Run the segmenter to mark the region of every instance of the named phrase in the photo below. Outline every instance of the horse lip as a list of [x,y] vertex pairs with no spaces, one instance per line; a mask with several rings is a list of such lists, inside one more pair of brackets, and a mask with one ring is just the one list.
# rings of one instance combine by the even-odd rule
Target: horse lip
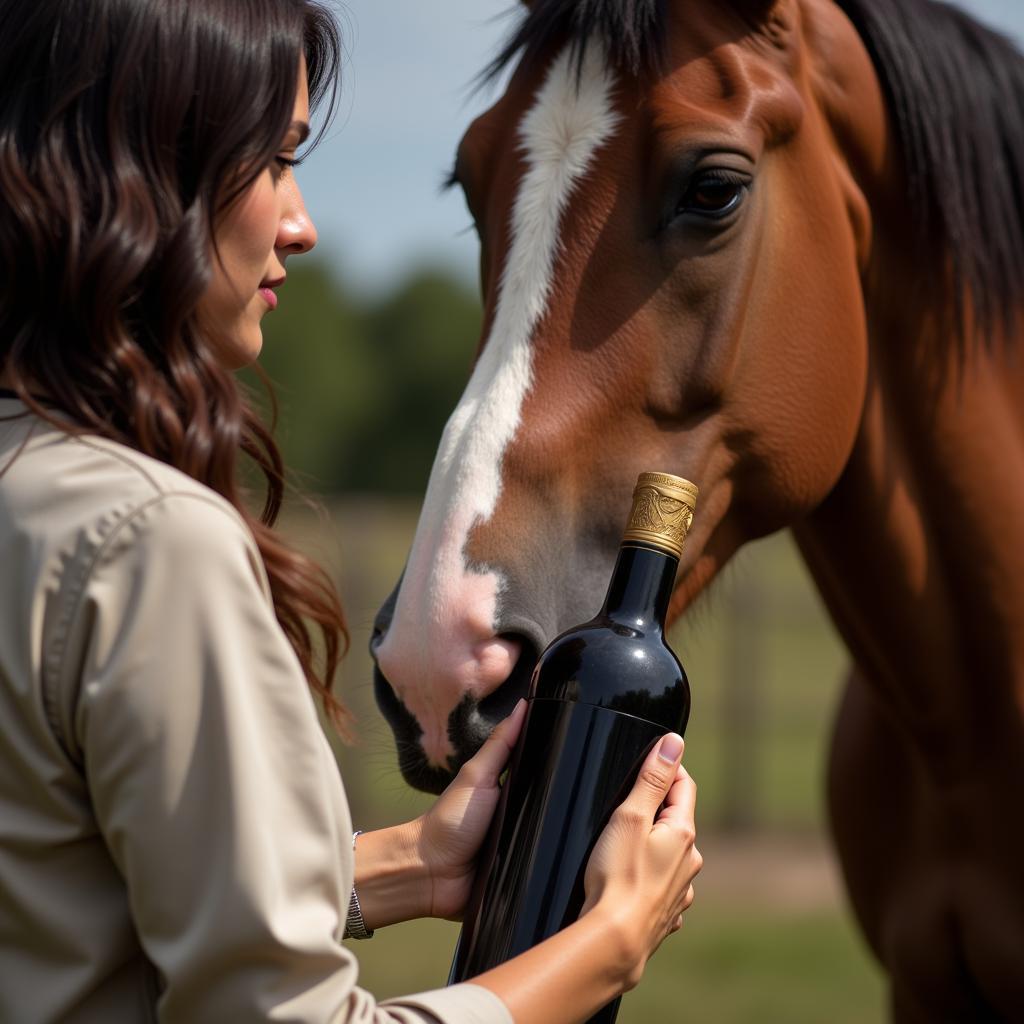
[[[449,735],[457,752],[444,767],[430,763],[421,745],[422,727],[401,699],[377,664],[376,651],[385,636],[383,629],[375,629],[369,643],[373,664],[372,674],[376,705],[392,731],[400,771],[406,783],[416,789],[436,794],[442,792],[455,776],[461,764],[475,753],[491,730],[511,712],[519,698],[527,695],[533,671],[539,656],[540,644],[522,632],[504,631],[499,635],[516,639],[521,645],[520,655],[509,676],[495,690],[476,701],[467,693],[449,716]],[[540,631],[534,626],[530,631],[533,636],[541,636]]]
[[373,669],[374,693],[377,705],[392,731],[398,755],[399,768],[405,782],[415,789],[436,794],[441,793],[453,779],[457,771],[457,766],[439,767],[429,763],[420,743],[422,728],[397,695],[391,685],[375,663]]

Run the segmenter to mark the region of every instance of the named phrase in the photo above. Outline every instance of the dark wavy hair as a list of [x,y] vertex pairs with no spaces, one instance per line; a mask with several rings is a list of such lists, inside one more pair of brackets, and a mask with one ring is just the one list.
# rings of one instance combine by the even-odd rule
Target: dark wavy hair
[[[341,604],[327,573],[288,547],[272,529],[282,503],[285,470],[274,439],[230,372],[220,366],[197,321],[197,307],[211,279],[215,222],[273,161],[292,120],[301,57],[306,57],[312,107],[327,101],[326,128],[337,92],[341,44],[330,12],[311,0],[0,0],[0,365],[34,413],[67,431],[109,437],[176,467],[219,493],[238,510],[255,536],[270,582],[276,615],[333,724],[347,736],[349,714],[331,693],[331,680],[349,642]],[[240,478],[248,456],[266,480],[262,514],[251,514]]]

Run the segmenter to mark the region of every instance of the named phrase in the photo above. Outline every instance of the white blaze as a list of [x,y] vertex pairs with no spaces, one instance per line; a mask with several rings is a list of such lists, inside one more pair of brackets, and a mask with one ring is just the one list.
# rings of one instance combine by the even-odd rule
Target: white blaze
[[498,686],[510,672],[515,654],[508,644],[493,637],[498,596],[502,587],[501,574],[475,572],[467,566],[464,551],[472,529],[492,517],[501,492],[502,456],[519,426],[522,405],[532,381],[531,338],[547,306],[559,247],[559,224],[575,187],[586,172],[597,149],[610,137],[618,120],[612,109],[612,78],[599,47],[590,46],[578,82],[575,62],[568,49],[555,60],[532,106],[521,122],[519,135],[527,169],[521,181],[512,212],[511,243],[502,276],[492,328],[466,390],[446,426],[435,461],[391,628],[379,652],[382,670],[424,730],[423,747],[434,760],[442,760],[450,750],[446,730],[448,714],[466,692],[481,696]]

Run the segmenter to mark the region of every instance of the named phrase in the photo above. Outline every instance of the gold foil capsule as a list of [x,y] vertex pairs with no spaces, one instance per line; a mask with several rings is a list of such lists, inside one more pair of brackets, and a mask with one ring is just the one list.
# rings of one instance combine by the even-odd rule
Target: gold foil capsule
[[691,524],[699,491],[696,485],[682,478],[665,473],[647,472],[640,475],[633,493],[633,504],[623,542],[633,541],[655,546],[672,554],[678,559],[681,555],[686,536]]

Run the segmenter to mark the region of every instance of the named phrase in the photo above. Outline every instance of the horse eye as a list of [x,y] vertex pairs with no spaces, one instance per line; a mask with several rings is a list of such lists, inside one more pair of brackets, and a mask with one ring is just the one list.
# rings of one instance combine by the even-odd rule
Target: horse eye
[[735,175],[721,172],[701,173],[692,181],[682,198],[675,212],[677,216],[683,214],[694,214],[708,218],[717,219],[724,218],[741,204],[749,188],[749,180]]

